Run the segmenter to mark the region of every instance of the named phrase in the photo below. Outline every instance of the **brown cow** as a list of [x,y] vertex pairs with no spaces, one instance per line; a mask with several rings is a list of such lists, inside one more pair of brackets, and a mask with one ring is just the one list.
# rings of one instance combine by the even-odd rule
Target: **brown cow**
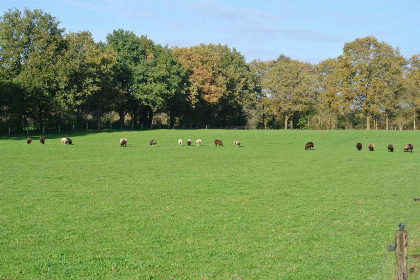
[[40,141],[41,144],[44,144],[45,142],[45,138],[44,137],[40,137],[39,141]]
[[27,138],[26,140],[27,144],[29,144],[33,141],[32,140],[31,138]]
[[124,138],[120,139],[120,146],[123,147],[123,146],[126,147],[127,142],[127,138]]
[[361,143],[357,143],[356,146],[357,150],[361,150],[362,148],[362,144]]
[[157,145],[157,141],[155,140],[150,140],[150,146],[153,147]]
[[72,139],[71,138],[67,138],[69,146],[70,145],[72,145]]
[[394,150],[394,148],[392,144],[389,144],[387,148],[389,152],[393,152]]
[[374,151],[374,144],[373,143],[369,143],[368,146],[369,151]]
[[192,141],[190,140],[192,139],[187,139],[187,145],[190,146],[191,146]]
[[312,149],[314,148],[314,143],[312,142],[308,142],[305,146],[305,150]]
[[215,146],[219,146],[217,145],[222,146],[223,146],[223,144],[221,140],[216,139],[214,142]]
[[407,152],[409,149],[411,153],[413,149],[413,145],[411,144],[407,144],[406,146],[405,144],[404,151],[405,152]]

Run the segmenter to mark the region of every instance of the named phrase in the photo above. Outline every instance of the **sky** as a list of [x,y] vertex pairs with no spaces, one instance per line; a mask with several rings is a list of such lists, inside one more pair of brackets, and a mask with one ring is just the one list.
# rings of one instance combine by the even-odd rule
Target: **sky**
[[235,49],[245,56],[247,61],[258,59],[263,61],[277,58],[281,54],[306,62],[318,63],[325,59],[334,58],[342,54],[342,49],[345,43],[367,36],[373,36],[399,49],[402,55],[407,58],[420,53],[420,18],[417,14],[420,10],[420,0],[402,0],[398,1],[380,0],[356,0],[352,1],[340,0],[286,0],[282,1],[262,0],[231,0],[227,1],[213,0],[193,1],[181,0],[175,1],[169,0],[40,0],[0,0],[0,14],[2,15],[9,9],[40,9],[55,17],[61,22],[60,27],[65,28],[67,32],[90,31],[97,42],[106,40],[106,36],[114,30],[121,29],[132,31],[139,36],[144,35],[158,44],[171,46],[187,47],[204,43],[223,44]]

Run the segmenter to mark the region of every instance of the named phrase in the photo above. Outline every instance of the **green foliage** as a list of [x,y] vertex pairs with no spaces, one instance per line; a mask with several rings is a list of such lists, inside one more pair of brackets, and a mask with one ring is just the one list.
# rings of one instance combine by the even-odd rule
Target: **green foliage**
[[393,111],[398,105],[398,100],[401,94],[403,86],[403,68],[406,63],[403,57],[400,55],[398,50],[383,42],[379,42],[375,37],[364,37],[345,44],[343,51],[343,55],[339,58],[346,69],[347,76],[342,80],[346,81],[343,85],[344,91],[348,93],[345,98],[352,100],[354,104],[365,112],[367,119],[366,128],[370,129],[369,115],[380,114],[382,109],[388,114]]
[[[358,38],[344,45],[343,54],[336,58],[327,59],[316,65],[295,60],[283,55],[272,61],[254,61],[246,63],[244,56],[234,48],[218,44],[203,44],[186,48],[169,48],[156,44],[145,36],[137,36],[134,32],[118,29],[108,34],[106,42],[95,43],[89,31],[64,33],[56,18],[40,10],[26,9],[22,12],[14,8],[4,13],[0,20],[0,116],[1,126],[12,126],[14,131],[20,131],[25,127],[37,125],[41,129],[46,122],[50,128],[64,122],[80,123],[93,118],[100,127],[101,117],[118,113],[122,127],[127,116],[135,128],[138,123],[150,127],[156,114],[168,117],[166,121],[170,126],[190,124],[215,127],[250,127],[279,128],[284,121],[283,127],[301,128],[305,119],[311,128],[330,129],[341,127],[370,128],[372,117],[375,129],[382,128],[388,129],[397,122],[399,127],[416,127],[417,114],[420,108],[420,78],[417,54],[407,61],[401,54],[398,49],[373,37]],[[315,118],[318,124],[309,124]]]
[[202,44],[198,46],[187,48],[174,48],[174,55],[188,71],[189,77],[188,97],[196,114],[204,124],[214,122],[223,127],[229,125],[243,125],[243,121],[245,117],[245,110],[253,106],[256,101],[255,86],[256,80],[249,67],[245,62],[245,58],[234,49],[221,45],[215,45],[211,44],[207,45]]
[[63,35],[64,30],[58,27],[58,21],[50,15],[39,10],[33,10],[25,9],[23,14],[18,10],[10,10],[3,15],[0,20],[0,65],[2,65],[2,72],[10,83],[16,84],[20,87],[25,89],[25,100],[28,104],[27,111],[30,116],[39,118],[41,124],[43,121],[44,115],[52,113],[57,102],[57,91],[59,82],[57,63],[64,46]]
[[297,112],[302,112],[308,109],[312,103],[316,88],[316,83],[313,77],[313,70],[311,65],[294,60],[284,56],[280,56],[277,60],[270,62],[268,70],[262,81],[262,85],[268,92],[279,112],[284,115],[285,120],[285,124],[284,128],[287,129],[288,120]]

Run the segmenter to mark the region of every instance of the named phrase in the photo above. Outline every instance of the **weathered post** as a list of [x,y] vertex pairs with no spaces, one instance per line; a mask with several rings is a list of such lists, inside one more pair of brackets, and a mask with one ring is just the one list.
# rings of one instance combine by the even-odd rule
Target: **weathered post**
[[404,231],[405,226],[402,222],[399,225],[400,230],[396,231],[395,236],[395,253],[396,261],[395,280],[408,280],[407,265],[408,252],[407,249],[407,233],[408,232]]
[[45,126],[43,126],[43,134],[45,134]]
[[11,128],[9,126],[8,133],[9,137],[11,134]]
[[59,124],[58,128],[58,132],[61,132],[61,126]]

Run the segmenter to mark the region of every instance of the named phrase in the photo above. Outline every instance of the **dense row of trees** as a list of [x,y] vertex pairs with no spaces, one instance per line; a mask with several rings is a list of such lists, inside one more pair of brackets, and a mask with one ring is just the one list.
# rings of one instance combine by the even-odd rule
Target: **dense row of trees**
[[40,10],[26,10],[22,12],[16,9],[7,11],[0,19],[0,133],[4,133],[7,127],[12,127],[16,132],[28,128],[49,128],[79,126],[88,122],[104,127],[118,122],[121,126],[148,127],[155,123],[170,126],[190,126],[272,128],[315,128],[319,129],[350,128],[383,129],[416,127],[417,114],[420,109],[420,55],[406,60],[397,49],[372,37],[357,39],[344,45],[343,52],[339,57],[325,60],[316,65],[306,63],[281,55],[275,60],[246,62],[244,56],[235,50],[223,45],[203,44],[187,48],[172,48],[160,46],[145,36],[140,37],[130,31],[116,30],[108,35],[105,42],[95,43],[90,32],[65,33],[56,18]]

